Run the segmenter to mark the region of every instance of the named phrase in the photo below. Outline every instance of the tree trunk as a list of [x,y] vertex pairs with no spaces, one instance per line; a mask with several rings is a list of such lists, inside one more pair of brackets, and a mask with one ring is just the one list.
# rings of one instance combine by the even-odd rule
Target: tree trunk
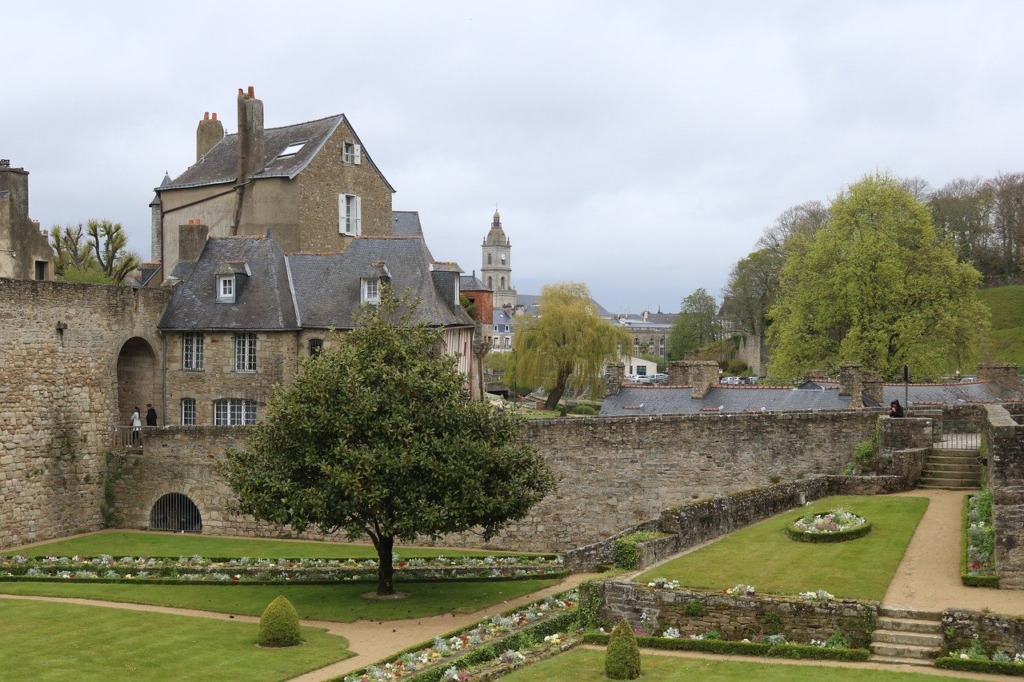
[[378,584],[377,595],[382,596],[394,595],[393,560],[393,554],[394,536],[374,538],[374,544],[378,554]]
[[560,372],[557,378],[556,384],[549,395],[545,402],[545,410],[553,411],[558,409],[558,403],[565,392],[567,383],[569,376],[569,372]]

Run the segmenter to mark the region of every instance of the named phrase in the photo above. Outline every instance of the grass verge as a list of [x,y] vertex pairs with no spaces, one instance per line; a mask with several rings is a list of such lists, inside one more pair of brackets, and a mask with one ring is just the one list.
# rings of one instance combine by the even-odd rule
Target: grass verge
[[144,680],[285,680],[352,655],[344,638],[332,636],[320,629],[302,628],[303,646],[265,650],[256,646],[257,624],[128,611],[78,605],[0,599],[0,658],[7,673],[0,673],[4,679],[47,680],[98,680],[121,679]]
[[680,557],[638,576],[635,581],[645,583],[657,577],[679,581],[684,587],[717,591],[741,583],[755,586],[759,593],[793,595],[806,591],[824,589],[840,598],[881,601],[913,534],[928,505],[927,498],[884,496],[838,496],[815,501],[807,510],[819,513],[834,509],[847,509],[865,517],[873,526],[872,533],[851,542],[822,544],[795,542],[788,537],[783,527],[795,518],[792,510],[735,532],[699,550]]
[[[769,682],[816,682],[827,679],[833,682],[914,682],[926,679],[951,679],[916,673],[903,673],[885,670],[828,667],[760,662],[741,662],[651,654],[645,651],[642,655],[642,681],[647,682],[689,682],[696,679],[702,682],[748,681]],[[577,682],[600,682],[605,680],[603,650],[577,648],[562,655],[535,664],[504,677],[502,682],[546,682],[552,680],[573,680]]]
[[410,593],[409,598],[390,600],[363,599],[362,594],[376,590],[375,584],[359,583],[336,585],[143,585],[70,583],[0,583],[0,593],[79,598],[186,608],[233,614],[259,616],[269,602],[281,594],[290,600],[302,618],[339,622],[351,622],[361,619],[398,620],[454,613],[468,613],[555,585],[560,579],[490,582],[438,582],[398,583],[396,590]]

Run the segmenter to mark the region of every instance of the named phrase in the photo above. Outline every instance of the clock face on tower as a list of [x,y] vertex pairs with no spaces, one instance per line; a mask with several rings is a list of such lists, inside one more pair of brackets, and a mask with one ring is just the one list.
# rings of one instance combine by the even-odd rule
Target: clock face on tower
[[503,254],[499,257],[503,265],[504,264],[506,260],[506,258],[505,254]]

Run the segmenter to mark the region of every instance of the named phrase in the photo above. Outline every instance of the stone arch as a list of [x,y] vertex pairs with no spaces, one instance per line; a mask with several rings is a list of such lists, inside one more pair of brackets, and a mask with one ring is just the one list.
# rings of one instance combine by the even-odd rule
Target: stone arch
[[177,532],[202,532],[202,514],[198,506],[187,495],[180,493],[167,493],[158,498],[150,509],[148,526],[149,530],[163,530]]
[[157,357],[151,345],[146,339],[137,336],[128,339],[121,347],[117,360],[118,413],[116,423],[127,424],[130,415],[135,406],[140,407],[144,418],[146,403],[152,403],[160,412],[160,387]]

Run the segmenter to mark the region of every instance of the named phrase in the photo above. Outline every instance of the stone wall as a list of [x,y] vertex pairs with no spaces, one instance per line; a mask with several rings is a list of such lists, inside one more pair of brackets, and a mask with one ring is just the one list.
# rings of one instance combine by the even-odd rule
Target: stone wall
[[1024,428],[1014,420],[1006,409],[998,405],[986,405],[987,421],[984,434],[985,455],[987,459],[988,484],[993,493],[993,522],[995,533],[995,559],[1001,587],[1024,588]]
[[947,650],[952,651],[970,646],[975,637],[981,641],[987,651],[993,652],[1000,651],[1008,653],[1011,657],[1017,653],[1024,653],[1024,619],[967,610],[947,610],[942,613],[945,639],[944,645]]
[[812,639],[825,640],[840,630],[856,649],[869,646],[877,615],[877,605],[850,601],[819,602],[794,598],[759,596],[735,596],[686,590],[661,589],[627,582],[607,581],[590,585],[588,589],[597,591],[602,604],[597,615],[611,625],[624,619],[634,627],[641,627],[653,635],[660,635],[669,627],[677,628],[683,636],[717,631],[724,640],[756,639],[761,635],[784,634],[787,641],[808,644]]
[[[543,551],[563,551],[602,539],[642,522],[657,519],[663,510],[695,500],[766,486],[777,476],[788,480],[843,470],[855,443],[871,436],[876,418],[874,414],[839,412],[780,415],[677,416],[656,418],[593,418],[542,420],[525,424],[524,436],[539,447],[557,477],[559,489],[539,504],[532,513],[486,544],[476,534],[457,534],[443,538],[443,544]],[[169,492],[195,491],[191,497],[204,513],[204,523],[211,533],[248,534],[256,527],[249,521],[229,518],[224,509],[230,492],[216,474],[214,464],[226,449],[224,438],[244,439],[245,430],[214,430],[184,427],[147,433],[143,464],[127,468],[128,474],[121,480],[119,503],[128,526],[141,525],[155,499]],[[212,514],[220,514],[217,524],[205,524]]]
[[106,452],[110,447],[114,425],[124,419],[119,413],[118,358],[124,348],[147,348],[151,361],[155,362],[154,348],[160,348],[155,329],[170,293],[165,290],[133,290],[127,287],[87,285],[0,279],[0,548],[99,528]]

